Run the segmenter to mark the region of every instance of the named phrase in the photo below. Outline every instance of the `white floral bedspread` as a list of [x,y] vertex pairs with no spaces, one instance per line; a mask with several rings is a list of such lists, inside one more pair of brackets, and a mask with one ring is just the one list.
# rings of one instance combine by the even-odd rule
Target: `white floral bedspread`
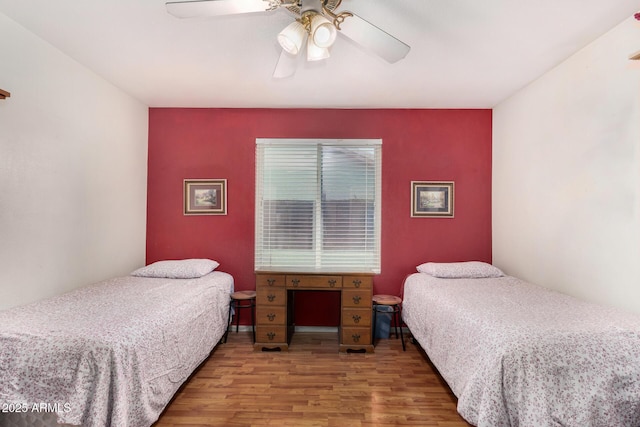
[[48,409],[56,412],[59,423],[87,426],[149,426],[154,422],[180,386],[206,357],[224,334],[228,315],[229,295],[233,290],[233,278],[227,273],[215,271],[199,279],[173,279],[143,278],[130,276],[117,278],[86,287],[46,300],[0,312],[0,409],[10,412]]
[[576,427],[640,427],[640,316],[585,302],[508,276],[489,279],[439,279],[420,272],[408,277],[405,283],[402,317],[413,334],[458,398],[458,411],[468,422],[481,427],[540,427],[553,426]]

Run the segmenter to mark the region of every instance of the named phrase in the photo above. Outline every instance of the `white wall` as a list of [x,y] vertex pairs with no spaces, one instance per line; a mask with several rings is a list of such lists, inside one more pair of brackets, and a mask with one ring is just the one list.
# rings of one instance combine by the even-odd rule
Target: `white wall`
[[148,108],[80,65],[0,13],[0,88],[11,92],[11,97],[0,102],[0,309],[30,302],[113,276],[125,274],[144,263],[145,257]]
[[629,55],[640,50],[640,23],[630,18],[495,108],[493,118],[493,262],[509,274],[585,299],[640,312],[640,62],[627,60]]

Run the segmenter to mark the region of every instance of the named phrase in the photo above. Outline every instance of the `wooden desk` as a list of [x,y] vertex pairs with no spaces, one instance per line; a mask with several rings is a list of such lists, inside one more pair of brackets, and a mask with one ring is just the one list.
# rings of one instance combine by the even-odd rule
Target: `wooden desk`
[[293,306],[291,302],[292,292],[299,290],[332,291],[341,292],[341,319],[339,331],[340,351],[360,351],[373,352],[371,329],[373,276],[364,274],[325,274],[256,272],[256,342],[253,349],[260,350],[287,350],[294,330]]

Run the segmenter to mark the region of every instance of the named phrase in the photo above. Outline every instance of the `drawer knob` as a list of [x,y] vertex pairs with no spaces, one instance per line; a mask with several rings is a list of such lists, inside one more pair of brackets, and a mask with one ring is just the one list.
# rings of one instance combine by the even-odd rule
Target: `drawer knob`
[[274,332],[270,332],[266,334],[268,339],[268,340],[273,341],[275,338],[276,334]]
[[359,304],[361,300],[361,296],[357,295],[354,295],[352,299],[354,304]]
[[360,287],[362,282],[358,279],[354,279],[353,282],[352,282],[355,287],[358,288]]
[[354,342],[359,342],[360,336],[359,334],[354,334],[353,333],[352,338]]
[[359,315],[353,315],[352,318],[354,322],[355,324],[356,322],[356,324],[360,322],[361,318],[361,316]]
[[270,293],[267,297],[267,298],[269,302],[273,302],[275,300],[276,296],[277,295],[271,294]]
[[299,283],[300,283],[300,279],[292,279],[292,283],[294,287],[298,287]]
[[334,279],[329,279],[328,282],[329,286],[333,288],[336,284],[336,280]]
[[268,320],[272,322],[275,320],[276,316],[276,314],[274,313],[269,313],[267,316]]
[[267,279],[268,286],[274,286],[274,285],[276,281],[276,280],[272,278],[268,278],[270,279]]

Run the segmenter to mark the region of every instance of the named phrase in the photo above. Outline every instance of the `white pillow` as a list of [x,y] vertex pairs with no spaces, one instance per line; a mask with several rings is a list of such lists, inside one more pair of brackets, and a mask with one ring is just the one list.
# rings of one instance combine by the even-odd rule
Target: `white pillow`
[[501,277],[505,275],[500,269],[490,264],[477,261],[470,261],[466,262],[441,263],[429,262],[422,264],[417,267],[417,272],[425,273],[438,278],[486,278]]
[[213,260],[207,259],[185,259],[183,260],[171,260],[159,261],[138,269],[131,273],[130,275],[142,277],[164,278],[181,279],[198,278],[210,273],[218,267],[219,263]]

